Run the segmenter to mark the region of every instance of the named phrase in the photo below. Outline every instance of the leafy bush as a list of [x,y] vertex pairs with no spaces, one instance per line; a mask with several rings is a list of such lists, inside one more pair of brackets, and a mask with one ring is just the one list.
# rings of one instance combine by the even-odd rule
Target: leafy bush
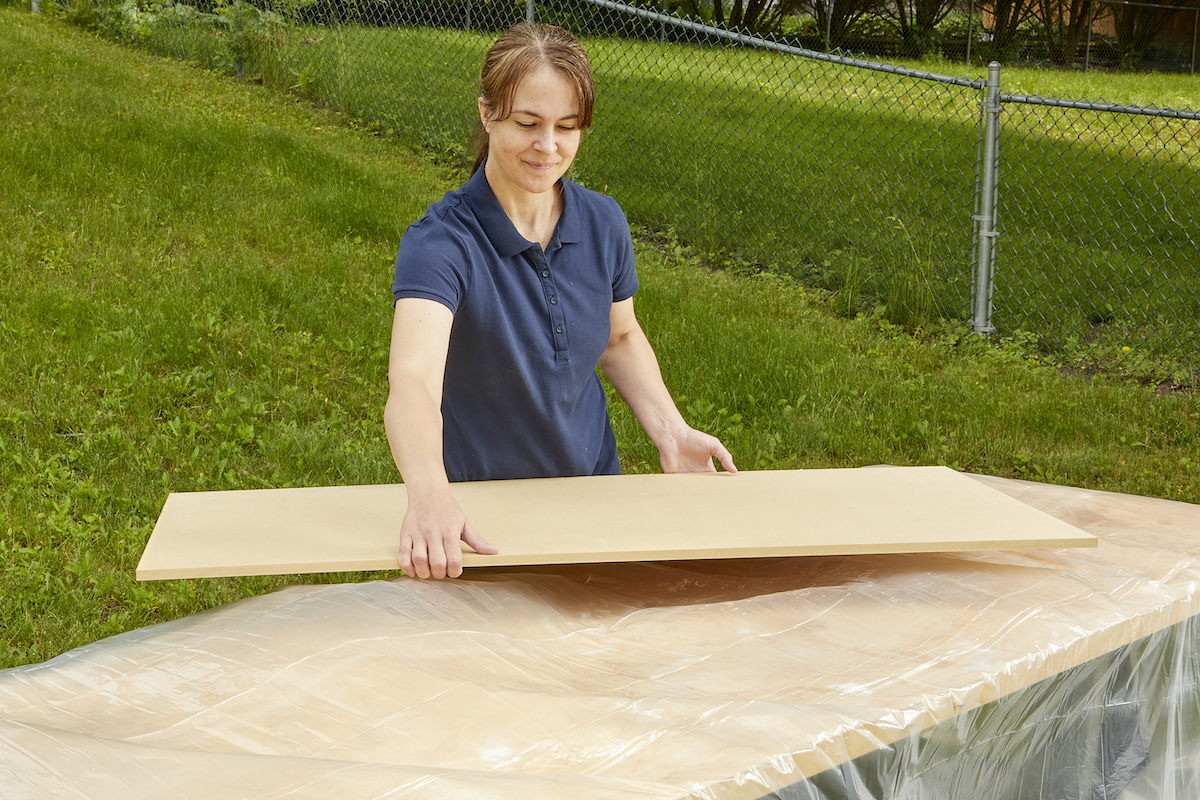
[[868,14],[861,17],[850,26],[848,36],[852,38],[892,38],[900,36],[900,29],[895,19],[875,14]]
[[982,14],[977,12],[972,19],[970,15],[960,12],[951,12],[942,22],[938,24],[936,29],[943,39],[966,39],[970,36],[978,42],[985,34],[983,24]]
[[257,7],[254,3],[235,0],[218,0],[193,4],[163,0],[75,0],[63,13],[70,22],[99,32],[107,37],[191,57],[206,66],[240,74],[243,63],[257,60],[260,49],[283,42],[285,33],[290,27],[287,16],[311,1],[274,3],[280,11]]
[[817,35],[823,33],[815,17],[806,14],[804,15],[796,15],[784,17],[781,23],[781,33],[785,35]]

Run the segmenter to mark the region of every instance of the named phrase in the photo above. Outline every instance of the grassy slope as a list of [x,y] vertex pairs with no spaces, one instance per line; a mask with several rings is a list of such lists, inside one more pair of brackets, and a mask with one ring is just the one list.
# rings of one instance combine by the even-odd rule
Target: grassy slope
[[[168,491],[388,481],[395,477],[381,430],[391,260],[402,229],[454,179],[331,115],[264,90],[107,43],[51,20],[0,9],[0,282],[0,565],[0,667],[41,660],[104,635],[179,616],[295,580],[340,580],[348,576],[134,583],[133,569]],[[914,340],[867,317],[847,321],[830,313],[829,299],[786,279],[707,271],[673,241],[639,244],[643,288],[637,305],[670,383],[693,422],[722,434],[744,468],[944,463],[983,472],[1200,501],[1200,404],[1191,393],[1157,397],[1138,386],[1074,380],[1028,364],[1017,349],[992,349],[953,334]],[[654,470],[656,454],[622,407],[613,414],[627,469]]]
[[[886,302],[894,322],[926,316],[966,319],[970,296],[977,128],[976,91],[766,53],[597,38],[586,42],[595,65],[598,90],[597,120],[577,169],[577,178],[618,198],[633,221],[670,228],[707,252],[768,265],[818,286],[843,289]],[[1010,104],[1002,118],[1000,226],[994,322],[1002,332],[1034,331],[1052,351],[1091,367],[1100,364],[1160,380],[1194,381],[1200,303],[1200,239],[1195,236],[1197,123]],[[294,85],[453,159],[468,135],[474,70],[492,35],[435,28],[378,28],[349,26],[317,29],[256,53],[250,68],[283,85]],[[1002,82],[1007,91],[1089,96],[1156,105],[1194,106],[1191,76],[1077,75],[1006,69]],[[203,32],[171,26],[156,30],[154,42],[204,44]],[[956,64],[921,65],[954,73]]]
[[379,423],[383,398],[390,262],[403,227],[440,193],[436,174],[381,141],[348,133],[336,119],[258,89],[108,44],[63,25],[4,10],[0,65],[6,90],[0,100],[0,281],[5,287],[0,318],[0,541],[5,569],[1,590],[7,661],[37,660],[97,637],[277,585],[270,579],[135,587],[131,572],[168,490],[387,480],[393,475]]

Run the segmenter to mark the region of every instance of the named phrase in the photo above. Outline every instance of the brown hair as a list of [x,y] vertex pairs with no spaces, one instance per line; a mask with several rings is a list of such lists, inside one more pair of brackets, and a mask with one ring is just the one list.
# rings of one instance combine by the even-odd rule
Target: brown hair
[[[480,95],[491,112],[493,120],[503,120],[509,116],[516,91],[521,81],[544,66],[550,66],[575,86],[579,100],[578,127],[583,131],[591,124],[594,101],[594,86],[590,64],[578,40],[565,30],[551,25],[532,23],[519,23],[508,30],[489,48],[480,72]],[[473,174],[487,157],[489,141],[488,134],[481,122],[477,125],[473,140],[474,157]]]

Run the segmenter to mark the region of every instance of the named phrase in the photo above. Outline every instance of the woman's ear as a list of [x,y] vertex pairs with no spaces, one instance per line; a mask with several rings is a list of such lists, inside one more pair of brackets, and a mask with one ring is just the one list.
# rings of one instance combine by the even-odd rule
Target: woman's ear
[[489,118],[491,110],[486,101],[482,96],[477,98],[481,123],[485,131],[490,133],[490,123]]

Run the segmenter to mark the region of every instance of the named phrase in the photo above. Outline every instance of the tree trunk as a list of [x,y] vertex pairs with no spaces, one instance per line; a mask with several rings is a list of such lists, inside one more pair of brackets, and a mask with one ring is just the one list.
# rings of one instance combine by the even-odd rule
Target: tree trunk
[[1122,5],[1115,9],[1116,31],[1122,66],[1129,69],[1135,69],[1139,66],[1152,42],[1162,31],[1176,12],[1172,9],[1158,8],[1144,6]]
[[993,45],[996,51],[1003,52],[1016,42],[1019,27],[1030,15],[1029,0],[993,0],[991,8],[994,20]]
[[939,43],[935,27],[953,10],[956,0],[915,0],[911,4],[905,0],[897,0],[892,7],[891,14],[898,22],[903,43],[902,48],[903,54],[907,56],[920,57],[937,50]]
[[743,0],[734,0],[734,4],[729,17],[729,27],[736,27],[744,25],[744,17]]
[[1045,2],[1040,8],[1040,16],[1045,28],[1049,55],[1054,64],[1070,66],[1074,61],[1079,42],[1085,33],[1090,17],[1092,5],[1091,0],[1058,0],[1054,2]]
[[868,12],[877,9],[878,0],[834,0],[831,16],[828,0],[811,0],[806,5],[816,19],[821,31],[830,30],[830,47],[838,47],[845,43],[851,26]]

